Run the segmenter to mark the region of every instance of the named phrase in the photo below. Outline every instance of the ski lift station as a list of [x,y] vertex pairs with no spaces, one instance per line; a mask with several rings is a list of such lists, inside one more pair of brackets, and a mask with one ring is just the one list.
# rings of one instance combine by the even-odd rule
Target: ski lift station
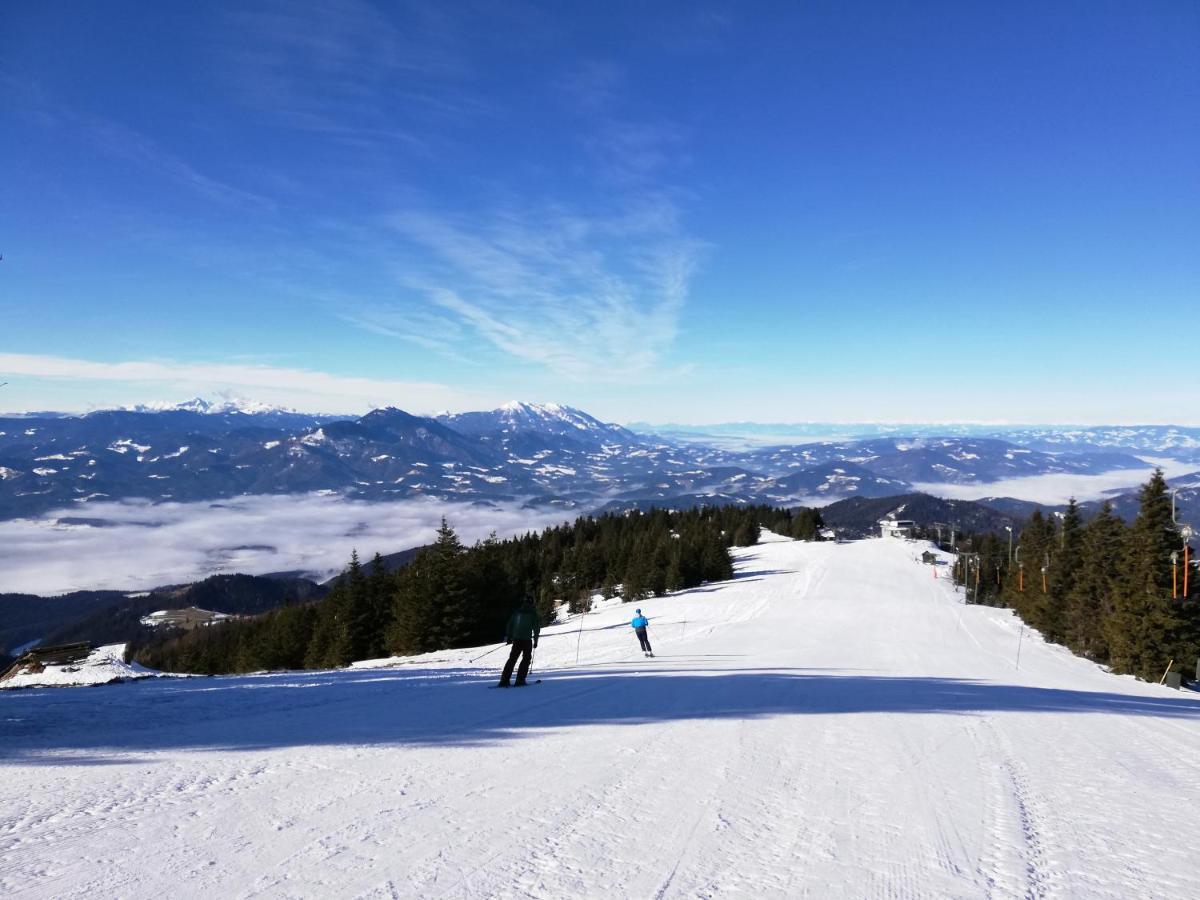
[[878,521],[882,538],[895,538],[908,539],[914,536],[916,525],[914,520],[899,520],[890,515]]

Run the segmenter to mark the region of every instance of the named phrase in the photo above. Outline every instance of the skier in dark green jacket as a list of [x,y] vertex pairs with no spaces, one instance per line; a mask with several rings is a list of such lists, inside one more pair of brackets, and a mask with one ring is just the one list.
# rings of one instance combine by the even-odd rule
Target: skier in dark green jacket
[[518,658],[521,657],[515,684],[518,687],[527,685],[526,679],[532,660],[532,650],[537,647],[540,630],[540,620],[532,598],[526,598],[520,607],[513,612],[507,624],[506,633],[506,643],[511,644],[512,649],[503,669],[498,687],[506,688],[510,686],[510,679]]

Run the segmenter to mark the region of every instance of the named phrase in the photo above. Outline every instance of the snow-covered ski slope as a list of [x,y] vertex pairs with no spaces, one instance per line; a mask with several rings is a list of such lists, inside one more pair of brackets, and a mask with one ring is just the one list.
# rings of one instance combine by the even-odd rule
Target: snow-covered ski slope
[[471,666],[461,650],[389,668],[232,678],[150,680],[101,688],[15,691],[0,695],[0,894],[37,898],[158,897],[967,897],[1196,898],[1200,893],[1200,701],[1191,695],[1110,675],[1021,631],[1008,612],[958,604],[949,585],[914,560],[920,545],[878,540],[842,545],[771,541],[738,553],[738,579],[642,604],[658,658],[644,659],[627,624],[633,607],[616,605],[575,622],[545,632],[534,666],[544,683],[524,690],[490,691],[503,650]]

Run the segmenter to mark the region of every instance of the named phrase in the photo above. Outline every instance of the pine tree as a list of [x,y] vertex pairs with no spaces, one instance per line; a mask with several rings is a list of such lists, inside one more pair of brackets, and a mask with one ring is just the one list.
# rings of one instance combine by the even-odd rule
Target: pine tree
[[637,541],[629,554],[622,580],[622,589],[621,593],[623,602],[638,602],[647,598],[651,594],[650,577],[650,560],[643,541]]
[[389,649],[404,654],[418,653],[462,645],[479,631],[478,609],[467,583],[466,552],[454,531],[443,518],[433,545],[421,553],[398,574],[392,606],[392,621],[388,638]]
[[430,621],[433,613],[432,597],[434,590],[434,569],[432,551],[425,550],[420,553],[400,572],[393,597],[391,623],[386,640],[389,651],[398,655],[418,654],[435,649]]
[[733,530],[732,542],[734,546],[743,547],[752,546],[758,543],[761,535],[761,528],[752,513]]
[[497,640],[512,608],[525,596],[534,596],[544,624],[553,621],[558,600],[571,599],[579,607],[596,588],[614,595],[619,578],[624,580],[624,599],[641,599],[651,591],[693,587],[705,580],[724,580],[733,576],[728,546],[739,527],[747,537],[758,522],[791,524],[787,512],[761,507],[742,509],[729,507],[582,517],[574,522],[500,542],[494,536],[466,550],[444,521],[434,544],[394,574],[387,573],[378,554],[367,573],[354,555],[343,577],[322,601],[249,619],[162,639],[138,650],[138,660],[157,668],[213,674],[263,668],[340,666],[356,659],[391,653],[410,654]]
[[1106,501],[1095,516],[1082,531],[1080,561],[1066,599],[1065,624],[1066,644],[1076,653],[1099,662],[1108,662],[1109,654],[1106,623],[1113,615],[1124,566],[1126,525],[1113,514],[1111,503]]
[[1066,640],[1067,597],[1075,582],[1080,561],[1082,529],[1078,505],[1072,496],[1062,517],[1056,537],[1052,531],[1050,545],[1043,559],[1047,567],[1046,580],[1049,592],[1044,594],[1038,609],[1039,627],[1047,641],[1062,643]]
[[655,543],[650,562],[648,583],[653,596],[664,596],[668,589],[668,572],[673,554],[672,539],[668,532],[659,535]]
[[342,642],[341,627],[344,598],[336,586],[320,605],[313,626],[312,635],[305,653],[304,668],[323,668],[340,664],[336,661]]
[[344,577],[346,598],[344,611],[345,619],[343,642],[339,655],[345,660],[339,664],[370,658],[373,647],[376,623],[369,582],[363,571],[356,550],[352,552],[350,565]]
[[1132,673],[1144,678],[1157,680],[1171,659],[1195,649],[1188,622],[1184,617],[1182,606],[1171,599],[1171,574],[1170,555],[1179,545],[1179,537],[1172,522],[1170,501],[1162,472],[1158,469],[1140,492],[1140,511],[1128,535],[1124,575],[1107,631],[1111,662],[1116,671]]
[[796,540],[809,541],[820,540],[820,530],[824,523],[819,511],[814,508],[804,508],[799,510],[793,519],[790,535]]
[[723,581],[732,579],[734,574],[731,558],[719,535],[709,531],[702,544],[700,556],[703,580],[710,582]]
[[475,613],[473,599],[465,583],[462,558],[464,549],[456,534],[443,517],[432,551],[434,570],[434,592],[431,602],[434,620],[431,624],[433,628],[433,642],[437,648],[462,646],[472,632]]
[[386,654],[386,644],[385,637],[391,623],[393,580],[385,568],[381,555],[377,552],[373,558],[367,581],[367,591],[369,626],[367,634],[366,658],[375,658]]
[[1031,628],[1042,630],[1050,612],[1048,589],[1048,570],[1044,576],[1043,568],[1048,568],[1049,555],[1054,541],[1054,526],[1043,515],[1040,509],[1035,509],[1020,535],[1015,556],[1016,577],[1010,579],[1010,590],[1008,594],[1010,604]]
[[611,574],[606,575],[601,587],[601,595],[603,599],[608,600],[613,598],[618,594],[616,589],[617,583],[616,578]]
[[666,591],[674,592],[685,589],[686,583],[683,567],[683,540],[677,536],[673,540],[669,555],[669,560],[665,575]]

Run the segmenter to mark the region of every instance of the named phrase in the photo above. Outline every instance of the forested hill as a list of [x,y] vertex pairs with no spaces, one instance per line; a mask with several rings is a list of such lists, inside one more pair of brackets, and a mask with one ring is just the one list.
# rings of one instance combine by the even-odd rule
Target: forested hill
[[984,504],[972,501],[943,499],[922,493],[911,493],[878,498],[856,497],[839,501],[821,509],[822,517],[827,525],[850,537],[862,537],[878,533],[878,521],[893,513],[897,518],[914,520],[919,526],[928,527],[937,521],[956,525],[959,532],[1000,532],[1007,526],[1016,525],[1024,518],[998,511]]
[[31,641],[45,645],[82,641],[98,644],[145,640],[154,630],[140,623],[142,618],[156,610],[192,607],[233,615],[257,615],[287,603],[315,600],[326,592],[327,588],[301,577],[224,574],[214,575],[192,584],[162,587],[149,592],[96,591],[76,592],[59,597],[45,597],[23,594],[0,594],[0,658]]
[[994,532],[959,535],[954,573],[969,601],[1011,608],[1049,642],[1063,644],[1077,654],[1147,680],[1159,680],[1169,660],[1190,674],[1200,659],[1200,572],[1192,546],[1185,555],[1182,533],[1173,520],[1169,489],[1161,472],[1156,472],[1139,492],[1139,507],[1128,523],[1119,518],[1107,502],[1086,522],[1078,505],[1071,501],[1061,516],[1033,512],[1011,542]]
[[581,517],[572,523],[506,540],[491,539],[466,548],[444,521],[435,542],[404,567],[390,572],[379,558],[364,567],[356,558],[321,602],[293,604],[252,619],[225,623],[173,637],[152,639],[134,649],[135,660],[156,669],[209,674],[277,669],[337,667],[356,660],[491,643],[501,639],[509,613],[526,595],[534,598],[544,622],[551,622],[564,601],[573,612],[586,607],[595,592],[631,601],[733,577],[729,547],[756,544],[762,522],[779,531],[815,537],[819,517],[809,511],[791,512],[765,507],[727,507]]

